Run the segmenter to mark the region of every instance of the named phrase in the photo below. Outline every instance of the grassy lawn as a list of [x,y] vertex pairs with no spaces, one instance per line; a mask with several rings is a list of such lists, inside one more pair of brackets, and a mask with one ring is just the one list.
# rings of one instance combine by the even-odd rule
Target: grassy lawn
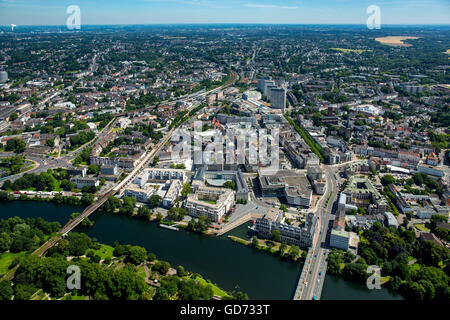
[[[267,240],[258,239],[258,245],[257,249],[260,250],[264,251],[269,252],[272,254],[278,254],[280,245],[280,244],[281,243],[270,240],[275,244],[273,246],[267,245]],[[235,242],[248,246],[252,243],[252,241],[248,241],[238,237],[229,235],[228,238]],[[283,254],[285,256],[287,255],[291,247],[290,245],[286,245],[286,248]],[[301,249],[297,258],[296,256],[296,259],[302,256],[302,251]]]
[[62,300],[87,300],[84,298],[86,298],[85,296],[81,296],[70,294],[67,295],[62,298]]
[[367,50],[357,49],[353,49],[337,48],[331,48],[331,50],[333,50],[345,53],[351,52],[355,53],[359,53],[359,54],[364,52]]
[[56,179],[54,179],[54,187],[53,191],[57,191],[58,192],[62,191],[62,188],[60,186],[60,181]]
[[232,236],[228,236],[232,241],[240,243],[244,245],[248,245],[249,243],[249,241],[247,241],[238,237]]
[[418,230],[426,232],[430,232],[430,228],[429,230],[426,226],[425,228],[425,224],[414,224],[414,228],[415,226]]
[[[210,285],[212,288],[214,296],[215,295],[222,297],[229,296],[226,292],[217,286],[217,285],[207,281],[204,279],[200,277],[198,277],[194,280],[199,281],[200,284],[205,285]],[[188,279],[192,279],[190,277],[186,276],[182,278]]]
[[[113,256],[113,254],[114,248],[108,245],[102,245],[100,249],[96,250],[94,250],[95,255],[96,255],[100,256],[102,260],[103,260],[109,257],[110,258],[114,257]],[[91,250],[90,248],[88,251]]]
[[20,256],[24,256],[25,254],[25,252],[16,253],[12,253],[8,252],[9,253],[4,253],[0,255],[0,275],[2,275],[8,272],[9,271],[9,267],[12,263],[15,257]]
[[138,268],[137,271],[138,276],[142,277],[144,280],[146,277],[146,275],[144,266],[142,266]]
[[389,282],[391,277],[387,276],[385,277],[381,277],[381,282],[380,280],[381,284],[382,285],[388,282],[388,280]]

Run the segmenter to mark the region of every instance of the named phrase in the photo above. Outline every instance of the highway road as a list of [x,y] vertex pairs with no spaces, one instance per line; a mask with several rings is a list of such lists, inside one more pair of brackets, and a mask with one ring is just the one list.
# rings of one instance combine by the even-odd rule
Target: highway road
[[[330,221],[334,220],[332,213],[333,204],[336,200],[338,191],[337,182],[335,177],[336,171],[329,166],[322,165],[326,178],[326,190],[323,196],[316,205],[316,214],[319,219],[319,225],[313,245],[308,252],[308,255],[295,293],[294,300],[310,300],[319,298],[322,284],[326,273],[326,259],[328,254],[327,235],[329,229]],[[329,198],[328,205],[326,204]]]
[[[302,300],[319,300],[321,294],[326,272],[328,255],[330,251],[329,242],[329,238],[334,220],[333,205],[336,201],[338,196],[341,181],[339,174],[342,168],[351,164],[366,161],[362,160],[356,160],[348,162],[329,166],[323,165],[324,172],[326,176],[327,186],[325,196],[321,198],[317,206],[317,213],[320,218],[320,223],[318,239],[314,246],[311,249],[311,262],[305,265],[306,271],[305,284],[304,284],[299,297],[293,297]],[[327,207],[326,202],[330,196]]]

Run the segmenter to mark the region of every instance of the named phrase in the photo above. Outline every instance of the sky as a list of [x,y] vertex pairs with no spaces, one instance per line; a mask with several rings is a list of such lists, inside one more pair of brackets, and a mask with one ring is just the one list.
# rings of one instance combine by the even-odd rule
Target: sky
[[450,0],[0,0],[0,25],[65,25],[70,14],[66,10],[71,4],[80,7],[81,17],[81,25],[142,24],[172,24],[197,23],[201,24],[216,23],[251,23],[274,24],[365,24],[370,15],[367,11],[368,6],[375,5],[380,8],[381,25],[386,24],[450,24]]

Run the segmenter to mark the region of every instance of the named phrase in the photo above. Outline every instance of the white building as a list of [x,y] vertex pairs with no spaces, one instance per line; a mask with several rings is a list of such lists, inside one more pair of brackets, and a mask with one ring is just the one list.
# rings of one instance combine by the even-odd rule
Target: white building
[[175,180],[181,180],[182,184],[186,182],[187,178],[185,171],[180,169],[172,169],[154,168],[144,169],[144,172],[139,175],[135,178],[134,183],[139,186],[142,187],[150,181],[154,181],[163,182]]
[[155,190],[155,188],[151,187],[145,188],[147,189],[143,189],[133,186],[129,186],[125,191],[124,196],[132,197],[137,199],[138,202],[146,203],[149,202],[149,198],[154,194]]
[[4,83],[8,81],[8,73],[5,71],[0,71],[0,83]]
[[345,232],[347,231],[333,229],[330,236],[330,246],[336,248],[347,251],[348,250],[355,251],[356,253],[359,242],[359,238],[357,234],[352,232]]
[[235,197],[235,192],[229,189],[205,187],[199,187],[195,194],[188,195],[185,205],[188,214],[194,217],[205,216],[209,217],[214,222],[221,222],[225,214],[230,211],[234,203]]
[[76,176],[71,180],[75,185],[77,189],[81,189],[86,186],[92,187],[93,186],[97,187],[99,185],[99,181],[97,179],[88,177]]
[[172,207],[177,199],[179,195],[182,188],[182,184],[181,180],[173,180],[170,184],[169,188],[162,201],[162,205],[165,207]]
[[122,117],[117,120],[117,126],[122,129],[124,129],[131,125],[132,121],[130,119],[123,117]]
[[390,212],[385,212],[384,214],[386,218],[386,224],[390,227],[398,228],[398,222],[394,215]]
[[363,104],[365,105],[360,105],[356,107],[356,111],[375,116],[381,115],[382,114],[382,110],[379,108],[373,105],[369,104]]

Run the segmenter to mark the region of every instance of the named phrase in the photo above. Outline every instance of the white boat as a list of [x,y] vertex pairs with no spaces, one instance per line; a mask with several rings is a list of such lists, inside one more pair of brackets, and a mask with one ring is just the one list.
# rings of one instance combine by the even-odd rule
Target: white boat
[[164,228],[176,231],[179,231],[179,228],[176,227],[163,224],[159,224],[159,226]]

